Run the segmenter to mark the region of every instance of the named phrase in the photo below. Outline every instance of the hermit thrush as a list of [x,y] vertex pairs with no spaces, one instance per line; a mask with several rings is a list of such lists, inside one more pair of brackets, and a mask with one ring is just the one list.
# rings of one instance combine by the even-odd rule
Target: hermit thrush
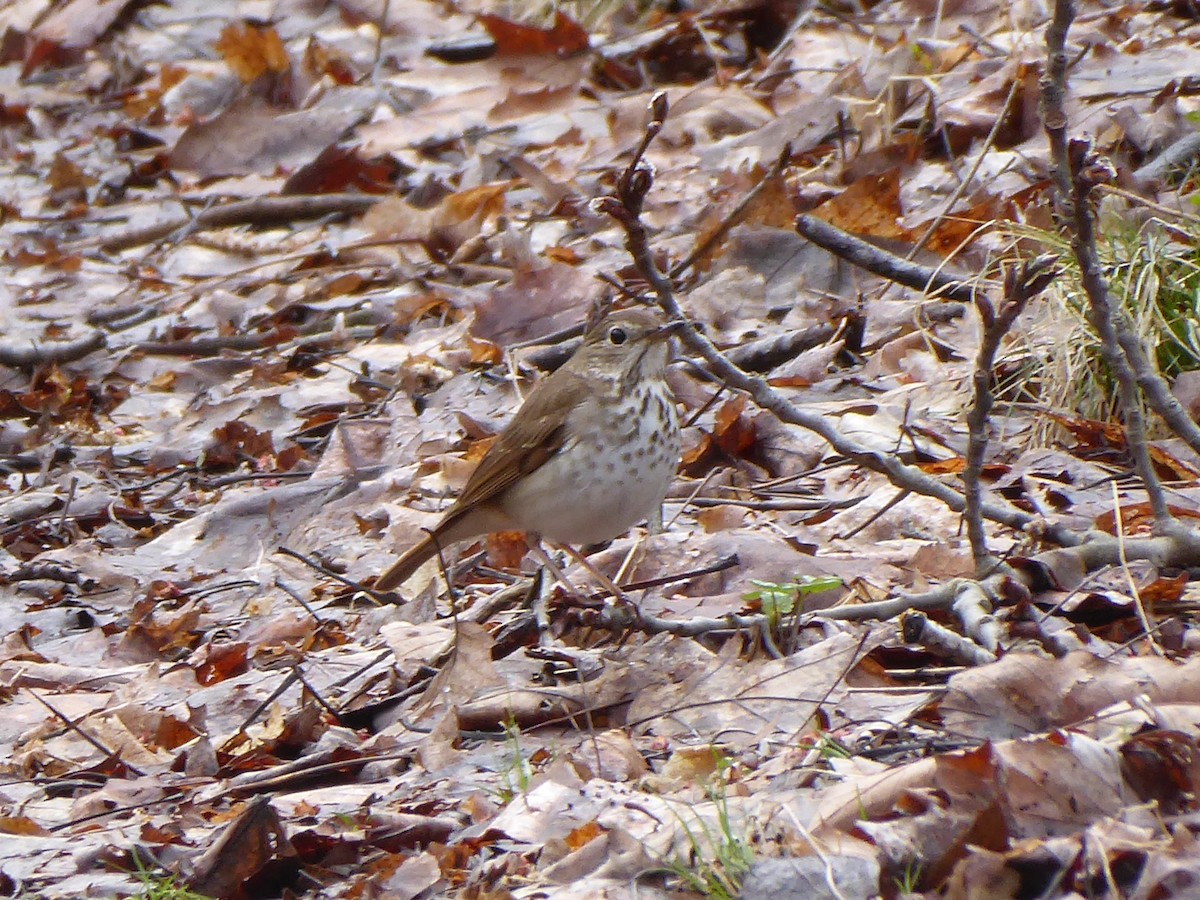
[[670,353],[669,338],[673,328],[648,310],[629,310],[611,314],[587,332],[578,351],[560,368],[539,382],[473,472],[463,491],[436,526],[378,579],[374,588],[383,592],[397,587],[445,545],[501,530],[522,530],[560,544],[589,544],[617,537],[642,519],[656,520],[679,461],[680,435],[676,407],[664,376]]

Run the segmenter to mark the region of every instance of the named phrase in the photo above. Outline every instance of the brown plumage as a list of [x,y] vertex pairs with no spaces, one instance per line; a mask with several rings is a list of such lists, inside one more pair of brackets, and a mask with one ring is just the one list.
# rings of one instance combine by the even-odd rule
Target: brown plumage
[[563,544],[591,543],[616,537],[641,520],[656,515],[678,462],[679,430],[674,404],[664,378],[671,328],[649,310],[629,310],[611,314],[587,333],[579,349],[564,365],[538,383],[470,477],[462,493],[432,530],[377,579],[375,590],[388,591],[402,584],[441,547],[499,530],[523,530]]

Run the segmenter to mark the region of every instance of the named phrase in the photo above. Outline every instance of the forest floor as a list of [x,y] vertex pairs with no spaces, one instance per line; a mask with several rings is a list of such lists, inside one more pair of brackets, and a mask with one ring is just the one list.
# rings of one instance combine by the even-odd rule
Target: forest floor
[[[1195,160],[1200,34],[1195,6],[1176,2],[1058,5],[909,0],[872,5],[751,0],[683,8],[602,3],[542,7],[415,0],[16,1],[0,9],[0,239],[6,276],[0,288],[0,895],[30,897],[565,897],[1180,896],[1200,882],[1198,573],[1200,353]],[[669,377],[687,428],[660,534],[640,527],[589,556],[636,600],[639,614],[538,577],[519,533],[448,548],[449,574],[430,564],[391,597],[371,591],[372,580],[434,523],[534,381],[570,353],[585,319],[610,303],[650,302],[687,321]]]

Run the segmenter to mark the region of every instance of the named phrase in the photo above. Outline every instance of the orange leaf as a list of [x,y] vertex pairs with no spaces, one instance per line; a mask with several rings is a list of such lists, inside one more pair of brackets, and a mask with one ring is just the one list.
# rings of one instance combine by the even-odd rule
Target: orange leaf
[[509,189],[515,185],[515,181],[502,182],[486,184],[464,190],[447,196],[441,205],[446,223],[460,223],[472,218],[498,215],[504,209],[504,198]]
[[682,454],[681,465],[684,471],[688,472],[706,458],[713,449],[713,440],[706,432],[695,445],[689,448],[685,448]]
[[746,456],[753,448],[755,437],[755,427],[753,421],[744,415],[746,401],[744,396],[739,395],[722,406],[714,416],[714,438],[720,449],[731,456],[740,457]]
[[573,851],[587,844],[604,833],[604,829],[594,820],[572,830],[566,837],[565,842],[568,848]]
[[548,247],[544,252],[545,256],[552,261],[570,265],[578,265],[583,261],[574,249],[567,247]]
[[474,365],[493,365],[499,363],[502,357],[500,349],[495,343],[487,340],[476,338],[468,334],[466,338],[467,345],[470,352],[470,363]]
[[509,531],[492,534],[487,537],[485,544],[490,563],[499,568],[516,568],[527,551],[528,547],[523,533],[518,531]]
[[897,221],[901,213],[899,188],[900,182],[900,168],[894,168],[886,172],[862,178],[837,196],[822,204],[813,211],[813,215],[829,223],[854,234],[891,239],[910,239],[912,236],[908,229],[902,228]]
[[279,36],[273,27],[267,26],[260,28],[246,23],[225,26],[214,48],[224,60],[234,74],[244,83],[250,83],[268,72],[283,73],[290,69],[290,60]]
[[1,816],[0,821],[0,833],[28,836],[44,835],[51,834],[33,820],[24,816]]
[[1183,594],[1189,579],[1188,573],[1184,572],[1175,577],[1160,577],[1139,591],[1141,599],[1146,602],[1174,602],[1179,600]]
[[927,474],[957,474],[962,472],[965,468],[966,463],[964,459],[960,457],[953,457],[948,459],[919,464],[919,469]]
[[529,55],[566,57],[587,49],[590,43],[587,32],[562,12],[556,12],[554,26],[549,29],[541,29],[515,23],[498,16],[487,14],[479,15],[478,20],[496,43],[497,56]]
[[[1136,531],[1148,532],[1154,523],[1149,502],[1122,505],[1121,510],[1122,531],[1127,534]],[[1095,527],[1110,534],[1115,534],[1115,513],[1110,510],[1095,517],[1094,522]],[[1168,510],[1174,518],[1183,518],[1200,519],[1200,513],[1194,510],[1173,505],[1168,505]]]

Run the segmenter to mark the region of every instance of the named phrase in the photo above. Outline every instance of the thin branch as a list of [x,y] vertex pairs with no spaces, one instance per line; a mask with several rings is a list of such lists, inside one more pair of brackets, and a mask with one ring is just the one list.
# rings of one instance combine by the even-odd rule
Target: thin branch
[[342,214],[362,212],[379,202],[383,196],[356,194],[328,194],[269,197],[259,197],[205,208],[195,215],[177,216],[144,226],[79,242],[73,248],[96,246],[108,251],[118,251],[164,239],[185,226],[194,231],[246,224],[261,225],[322,217],[331,214]]
[[1072,247],[1080,268],[1082,283],[1089,302],[1088,317],[1101,342],[1101,354],[1115,377],[1121,402],[1128,448],[1148,496],[1157,526],[1165,526],[1172,518],[1166,498],[1149,453],[1139,392],[1133,369],[1118,337],[1121,327],[1118,322],[1124,315],[1112,303],[1096,247],[1095,216],[1091,208],[1090,197],[1093,187],[1115,175],[1110,163],[1094,154],[1090,140],[1071,140],[1068,149],[1074,198],[1073,202],[1074,224]]
[[1056,187],[1056,200],[1060,214],[1070,219],[1071,214],[1067,206],[1071,202],[1070,169],[1067,158],[1067,131],[1068,121],[1065,109],[1066,73],[1069,61],[1066,49],[1066,37],[1075,15],[1074,0],[1056,0],[1053,9],[1053,17],[1046,30],[1047,66],[1040,83],[1042,120],[1048,137],[1053,165],[1052,174]]
[[939,657],[954,663],[971,666],[983,665],[995,661],[995,655],[967,638],[929,620],[924,612],[910,610],[901,617],[901,636],[905,643],[918,645],[925,648]]
[[698,243],[684,259],[671,268],[669,275],[672,279],[677,279],[708,253],[741,218],[750,206],[772,181],[781,178],[790,160],[792,149],[790,143],[785,143],[777,159],[771,168],[720,223]]
[[901,258],[813,216],[802,214],[795,218],[795,229],[802,236],[838,257],[881,277],[913,289],[971,304],[981,287],[966,276],[946,271],[944,267],[930,267]]
[[292,668],[296,676],[302,685],[319,705],[329,714],[338,725],[345,726],[346,724],[339,712],[328,703],[320,693],[306,678],[299,663]]
[[10,342],[0,343],[0,365],[23,370],[30,370],[46,364],[71,362],[82,358],[104,347],[107,339],[102,331],[92,330],[80,337],[70,341],[37,343],[32,341],[26,342]]
[[1136,183],[1143,185],[1151,185],[1164,179],[1170,170],[1194,164],[1200,153],[1200,132],[1189,132],[1169,146],[1151,161],[1133,172],[1133,177]]
[[1171,392],[1169,384],[1158,372],[1148,356],[1145,346],[1136,334],[1126,315],[1119,313],[1114,324],[1116,339],[1124,356],[1132,370],[1133,378],[1150,406],[1177,436],[1196,452],[1200,454],[1200,426],[1192,418]]
[[[1150,502],[1157,527],[1165,528],[1172,520],[1165,495],[1151,461],[1145,435],[1145,424],[1134,370],[1145,355],[1123,312],[1112,305],[1096,245],[1095,216],[1091,208],[1092,190],[1116,177],[1111,163],[1096,153],[1090,139],[1067,140],[1068,119],[1064,105],[1068,59],[1065,40],[1075,15],[1074,0],[1055,0],[1053,18],[1046,30],[1047,70],[1041,84],[1043,120],[1050,147],[1059,210],[1071,228],[1071,245],[1080,269],[1082,285],[1089,304],[1088,319],[1099,337],[1102,357],[1115,378],[1124,418],[1127,445]],[[1193,425],[1192,429],[1200,439],[1200,431]]]
[[72,731],[100,752],[107,758],[119,762],[130,772],[139,777],[144,776],[144,772],[132,764],[121,759],[117,753],[107,747],[80,727],[77,723],[55,707],[30,687],[25,688],[34,699],[48,710]]
[[[403,599],[391,592],[382,592],[367,587],[360,583],[331,570],[319,562],[285,546],[281,546],[275,549],[277,553],[288,556],[301,562],[323,575],[333,579],[358,593],[366,595],[378,604],[387,603],[403,603]],[[292,593],[277,580],[277,586]],[[309,610],[314,616],[320,620],[313,611]]]
[[237,745],[247,739],[246,730],[290,687],[298,681],[297,671],[293,668],[280,682],[274,690],[244,719],[242,723],[226,740],[218,749],[219,752],[232,752]]
[[988,298],[982,295],[977,296],[976,305],[981,321],[982,333],[973,376],[973,400],[966,417],[969,433],[964,474],[964,515],[977,577],[982,577],[995,563],[988,550],[981,511],[982,495],[981,476],[988,443],[988,421],[993,404],[992,385],[995,358],[1001,342],[1029,301],[1043,290],[1058,272],[1053,266],[1057,257],[1046,255],[1012,268],[1006,274],[1004,296],[998,313]]
[[[295,600],[313,619],[318,626],[324,626],[326,621],[323,619],[316,610],[312,608],[299,592],[289,586],[281,578],[276,577],[274,581],[275,586],[282,590]],[[291,555],[296,555],[291,551],[281,547],[279,552],[285,552]],[[304,561],[308,564],[308,560],[300,557]]]
[[735,364],[749,372],[766,372],[794,358],[804,351],[823,345],[835,338],[842,329],[846,319],[834,322],[823,322],[809,327],[766,336],[730,349],[728,355]]

